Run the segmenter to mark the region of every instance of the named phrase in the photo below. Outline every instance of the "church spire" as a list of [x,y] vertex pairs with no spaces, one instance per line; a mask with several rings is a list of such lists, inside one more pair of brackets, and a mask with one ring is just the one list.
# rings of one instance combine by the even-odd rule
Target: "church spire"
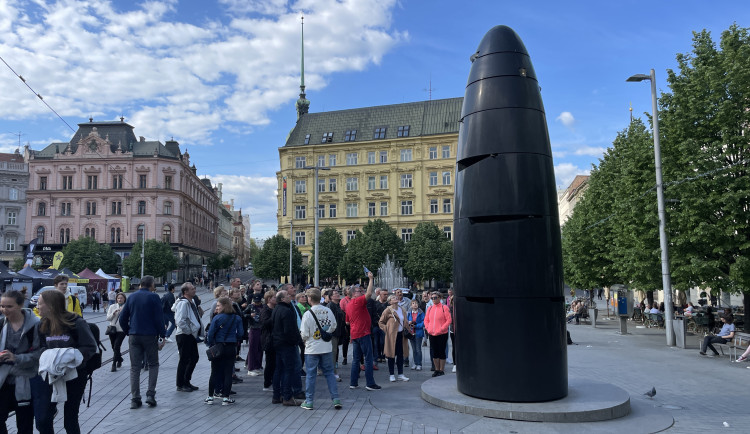
[[298,121],[304,114],[308,113],[310,101],[306,99],[304,79],[304,16],[301,19],[302,36],[301,43],[301,78],[300,91],[299,98],[296,103],[296,108],[298,117]]

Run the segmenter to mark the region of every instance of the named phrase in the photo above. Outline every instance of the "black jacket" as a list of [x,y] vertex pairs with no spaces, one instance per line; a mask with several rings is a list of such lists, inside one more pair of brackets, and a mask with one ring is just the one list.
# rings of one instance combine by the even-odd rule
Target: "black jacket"
[[333,313],[337,323],[337,327],[332,333],[333,336],[338,338],[341,337],[344,332],[345,328],[346,316],[338,303],[331,302],[326,305]]
[[273,332],[273,321],[272,316],[274,309],[271,309],[267,304],[262,307],[259,321],[261,324],[261,346],[264,351],[273,351],[272,330]]
[[291,305],[288,303],[279,302],[273,310],[272,316],[273,328],[272,335],[274,348],[277,349],[287,346],[298,346],[303,343],[297,324],[297,316]]

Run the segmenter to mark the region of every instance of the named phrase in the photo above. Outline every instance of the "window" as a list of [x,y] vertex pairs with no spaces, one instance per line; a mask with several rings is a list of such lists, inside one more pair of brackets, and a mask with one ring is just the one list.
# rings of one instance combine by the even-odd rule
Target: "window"
[[325,192],[325,179],[318,179],[317,191],[320,192]]
[[337,216],[337,205],[335,204],[330,204],[329,207],[329,218],[336,218]]
[[412,161],[412,149],[402,149],[400,152],[400,161],[403,162],[407,162]]
[[412,174],[402,174],[400,178],[400,187],[403,188],[412,188]]
[[325,155],[322,155],[318,156],[318,167],[325,167],[326,158]]
[[325,218],[325,205],[323,204],[319,204],[318,207],[318,218]]
[[388,176],[386,175],[381,175],[380,178],[380,189],[388,189]]
[[299,232],[295,232],[295,244],[298,245],[305,245],[305,232],[303,231],[297,231]]
[[447,198],[445,199],[443,199],[443,213],[451,213],[451,199]]
[[410,199],[405,201],[401,201],[401,215],[412,215],[413,213],[413,203]]
[[87,188],[91,190],[93,189],[97,189],[98,180],[98,176],[96,175],[88,175],[87,178]]
[[140,224],[137,228],[137,236],[136,241],[139,242],[143,242],[145,238],[145,226],[144,224]]
[[298,219],[306,219],[306,206],[304,205],[298,205],[296,206],[295,207],[295,218]]
[[436,199],[431,199],[430,202],[430,213],[433,214],[438,213],[438,200]]
[[386,132],[387,128],[385,127],[379,127],[374,129],[373,139],[384,139],[386,135]]
[[295,168],[304,168],[306,165],[306,157],[295,157]]
[[10,235],[6,236],[6,241],[5,250],[10,251],[14,251],[16,248],[16,243],[17,239],[15,235]]
[[350,177],[346,179],[346,191],[354,191],[358,190],[358,178],[356,177]]
[[113,189],[122,189],[123,180],[123,176],[121,175],[113,175],[113,179],[112,186]]
[[61,208],[60,215],[63,216],[70,216],[71,214],[71,203],[69,202],[62,202],[61,204]]
[[387,216],[388,214],[388,202],[380,202],[380,215],[383,216]]
[[88,201],[86,204],[86,215],[96,215],[96,202],[94,201]]
[[172,176],[165,176],[164,181],[164,189],[172,189]]
[[346,241],[348,242],[356,238],[356,231],[354,230],[347,230]]
[[171,215],[172,213],[172,202],[170,201],[165,201],[163,205],[163,214],[167,215]]
[[450,185],[451,183],[451,173],[448,171],[442,173],[442,181],[443,185]]
[[72,190],[72,183],[73,177],[71,176],[63,176],[62,179],[62,189],[65,190]]
[[371,151],[367,153],[368,164],[375,164],[376,162],[376,153],[373,151]]
[[137,214],[144,215],[142,214],[146,214],[146,202],[144,201],[138,201],[137,206]]
[[85,231],[85,236],[88,237],[92,238],[96,238],[95,229],[96,228],[86,228]]
[[397,130],[397,137],[407,137],[409,136],[410,126],[408,125],[404,126],[399,126]]
[[368,205],[368,217],[374,217],[376,214],[376,203],[374,202],[369,202]]
[[110,232],[111,238],[110,236],[111,241],[109,242],[114,243],[120,243],[121,229],[119,228],[111,228]]
[[146,188],[147,184],[147,175],[139,175],[139,188],[144,189]]
[[430,160],[435,159],[437,159],[437,147],[430,147],[428,152],[429,158]]
[[18,190],[14,188],[10,188],[9,191],[9,199],[12,200],[18,200]]
[[347,153],[346,156],[346,164],[349,165],[357,165],[358,155],[357,153]]
[[333,139],[333,132],[326,132],[328,133],[323,133],[321,141],[321,143],[331,143]]
[[171,243],[171,227],[167,225],[164,225],[162,231],[162,241],[165,243]]
[[336,192],[337,190],[337,181],[335,178],[331,178],[330,180],[329,178],[329,191],[332,192]]
[[443,231],[446,237],[450,240],[452,239],[452,231],[450,226],[447,226],[443,228]]
[[44,242],[45,234],[45,229],[43,226],[39,226],[36,230],[36,238],[38,243],[42,243]]
[[46,203],[44,202],[39,202],[38,204],[37,215],[40,216],[46,216]]
[[368,179],[368,190],[374,190],[376,187],[376,177],[374,176],[369,176]]
[[346,216],[349,217],[357,217],[358,215],[358,204],[356,203],[347,203],[346,206]]
[[380,151],[380,164],[387,163],[388,157],[387,159],[388,154],[387,151]]
[[306,193],[306,180],[295,180],[295,193]]
[[345,132],[345,136],[344,141],[347,142],[354,141],[356,140],[356,136],[357,130],[348,130]]
[[47,190],[47,177],[45,176],[41,176],[39,179],[39,190]]
[[337,155],[335,154],[330,154],[329,157],[329,166],[333,167],[336,166],[337,160]]
[[450,158],[450,146],[448,145],[444,145],[446,146],[442,146],[442,158]]
[[308,145],[310,140],[311,135],[310,134],[306,134],[305,136],[304,143],[306,145]]
[[70,240],[70,229],[68,228],[63,228],[65,229],[60,229],[60,243],[63,244],[67,244]]
[[14,211],[8,211],[7,214],[7,224],[10,225],[16,225],[17,215],[18,214]]
[[120,201],[113,201],[111,204],[111,215],[121,215],[122,213],[122,202]]
[[410,242],[413,232],[414,231],[410,228],[404,228],[406,229],[401,229],[401,235],[402,241],[406,242]]
[[438,182],[437,172],[429,172],[429,178],[428,176],[429,181],[429,183],[428,181],[429,186],[435,186],[439,183]]

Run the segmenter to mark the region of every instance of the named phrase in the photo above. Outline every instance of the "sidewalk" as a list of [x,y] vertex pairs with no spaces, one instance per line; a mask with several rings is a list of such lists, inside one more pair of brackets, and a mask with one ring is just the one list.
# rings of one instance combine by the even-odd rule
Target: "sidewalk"
[[[324,379],[319,377],[316,389],[315,409],[311,411],[271,404],[271,392],[262,392],[262,377],[247,377],[244,369],[238,373],[245,382],[234,386],[236,403],[232,406],[204,405],[210,368],[205,356],[205,345],[200,346],[201,357],[193,377],[193,383],[201,389],[193,393],[175,392],[175,373],[178,357],[175,343],[168,344],[160,354],[160,372],[156,398],[157,408],[130,409],[128,355],[122,369],[113,374],[107,365],[95,372],[91,408],[82,405],[80,416],[82,432],[89,433],[241,433],[301,432],[345,433],[532,432],[623,432],[628,423],[637,423],[637,429],[627,429],[630,433],[649,432],[649,413],[665,412],[676,421],[667,432],[747,432],[750,428],[750,371],[747,363],[730,363],[728,358],[707,358],[698,355],[699,337],[688,336],[690,349],[666,348],[663,329],[638,329],[630,322],[627,336],[618,335],[618,322],[599,319],[596,328],[586,325],[568,325],[572,338],[578,345],[568,345],[569,378],[581,378],[614,384],[630,393],[633,414],[617,421],[586,424],[554,424],[526,423],[484,418],[452,412],[432,406],[421,399],[421,383],[431,378],[427,351],[423,371],[403,371],[412,381],[389,383],[387,365],[381,364],[374,377],[383,390],[370,392],[363,388],[349,390],[349,365],[338,367],[343,382],[338,383],[343,409],[335,410],[331,405]],[[212,297],[205,289],[198,294],[207,306]],[[653,386],[658,390],[653,400],[642,395]],[[62,410],[54,426],[62,433]],[[141,385],[144,394],[148,375],[142,372]],[[94,322],[97,314],[85,313],[87,320]],[[9,419],[10,432],[15,432],[15,422]],[[447,365],[446,376],[451,376],[452,365]],[[106,351],[103,359],[111,358],[111,351]]]

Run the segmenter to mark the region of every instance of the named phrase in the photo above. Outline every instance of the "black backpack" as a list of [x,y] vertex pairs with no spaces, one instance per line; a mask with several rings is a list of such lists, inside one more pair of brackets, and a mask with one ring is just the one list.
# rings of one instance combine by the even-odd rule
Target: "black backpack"
[[93,385],[93,379],[92,375],[95,370],[99,369],[102,365],[102,358],[103,360],[102,352],[106,350],[100,339],[100,330],[97,325],[86,321],[97,345],[97,350],[85,363],[83,371],[90,386],[88,402],[84,398],[84,402],[86,402],[88,408],[90,405],[91,396]]

